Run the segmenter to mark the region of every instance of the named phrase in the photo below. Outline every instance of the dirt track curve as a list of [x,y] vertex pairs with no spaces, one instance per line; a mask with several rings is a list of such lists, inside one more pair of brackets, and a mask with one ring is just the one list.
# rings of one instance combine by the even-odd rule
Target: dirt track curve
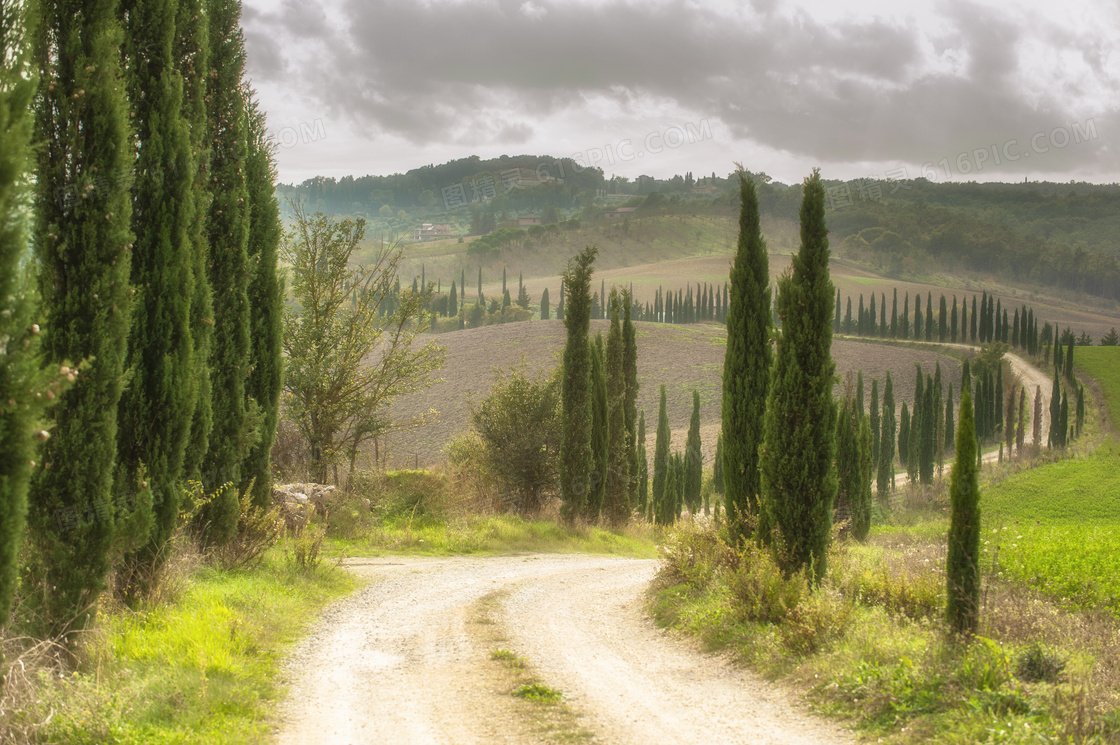
[[370,587],[332,607],[289,663],[290,691],[277,740],[280,745],[351,745],[535,743],[542,737],[517,714],[509,689],[489,655],[493,645],[477,633],[477,602],[498,591],[497,606],[490,614],[506,641],[502,644],[526,658],[544,683],[559,690],[596,742],[624,745],[712,743],[806,744],[855,742],[853,737],[836,725],[801,711],[785,691],[659,630],[642,612],[642,597],[658,562],[583,555],[535,555],[510,557],[394,558],[351,561],[352,570],[374,580]]

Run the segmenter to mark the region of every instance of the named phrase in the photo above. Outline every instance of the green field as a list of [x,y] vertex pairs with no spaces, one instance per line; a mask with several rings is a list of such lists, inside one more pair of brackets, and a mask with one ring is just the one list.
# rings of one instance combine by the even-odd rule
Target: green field
[[[1106,608],[1120,617],[1120,449],[1111,436],[1090,456],[1045,465],[1011,476],[984,492],[982,503],[988,540],[1000,547],[998,567],[1013,579],[1028,584],[1074,608]],[[1075,359],[1078,369],[1099,381],[1112,423],[1120,422],[1120,347],[1077,347]]]

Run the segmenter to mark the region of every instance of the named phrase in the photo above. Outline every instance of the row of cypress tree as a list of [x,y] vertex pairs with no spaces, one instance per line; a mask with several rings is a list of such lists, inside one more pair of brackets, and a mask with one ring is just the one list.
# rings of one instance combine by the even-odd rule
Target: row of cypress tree
[[[269,456],[278,418],[282,287],[275,266],[281,227],[274,191],[274,165],[264,119],[244,78],[244,50],[238,0],[91,0],[78,7],[56,0],[43,0],[29,19],[25,4],[3,2],[4,79],[0,107],[4,110],[3,235],[0,245],[4,287],[0,294],[8,348],[0,350],[0,369],[9,404],[1,414],[0,464],[16,463],[0,491],[4,523],[0,544],[0,618],[8,611],[15,557],[26,516],[34,591],[29,598],[46,634],[80,631],[114,567],[125,598],[141,593],[156,577],[180,513],[184,482],[191,478],[219,497],[206,504],[197,527],[207,544],[231,540],[240,517],[237,493],[251,485],[258,505],[269,500]],[[28,437],[45,437],[50,436],[36,459]],[[26,256],[28,211],[34,260]]]

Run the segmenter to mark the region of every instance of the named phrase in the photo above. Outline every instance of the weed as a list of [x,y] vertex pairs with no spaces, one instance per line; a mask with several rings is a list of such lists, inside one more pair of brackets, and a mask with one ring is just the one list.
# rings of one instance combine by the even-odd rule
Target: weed
[[563,698],[561,692],[543,684],[539,683],[523,684],[513,691],[512,696],[525,699],[540,703],[549,704],[557,703]]
[[1035,642],[1018,654],[1015,659],[1014,670],[1015,675],[1019,680],[1029,683],[1043,682],[1057,683],[1066,666],[1066,662],[1059,655],[1040,644]]

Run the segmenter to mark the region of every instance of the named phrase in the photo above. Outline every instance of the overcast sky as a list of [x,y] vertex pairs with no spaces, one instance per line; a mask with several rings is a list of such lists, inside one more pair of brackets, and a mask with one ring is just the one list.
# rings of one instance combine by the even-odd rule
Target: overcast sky
[[729,173],[737,162],[787,183],[799,182],[816,165],[825,178],[879,177],[978,180],[1120,181],[1120,1],[972,2],[961,0],[829,0],[728,2],[708,0],[244,0],[248,71],[278,142],[280,180],[296,183],[312,176],[387,174],[462,157],[531,154],[571,157],[620,176]]

